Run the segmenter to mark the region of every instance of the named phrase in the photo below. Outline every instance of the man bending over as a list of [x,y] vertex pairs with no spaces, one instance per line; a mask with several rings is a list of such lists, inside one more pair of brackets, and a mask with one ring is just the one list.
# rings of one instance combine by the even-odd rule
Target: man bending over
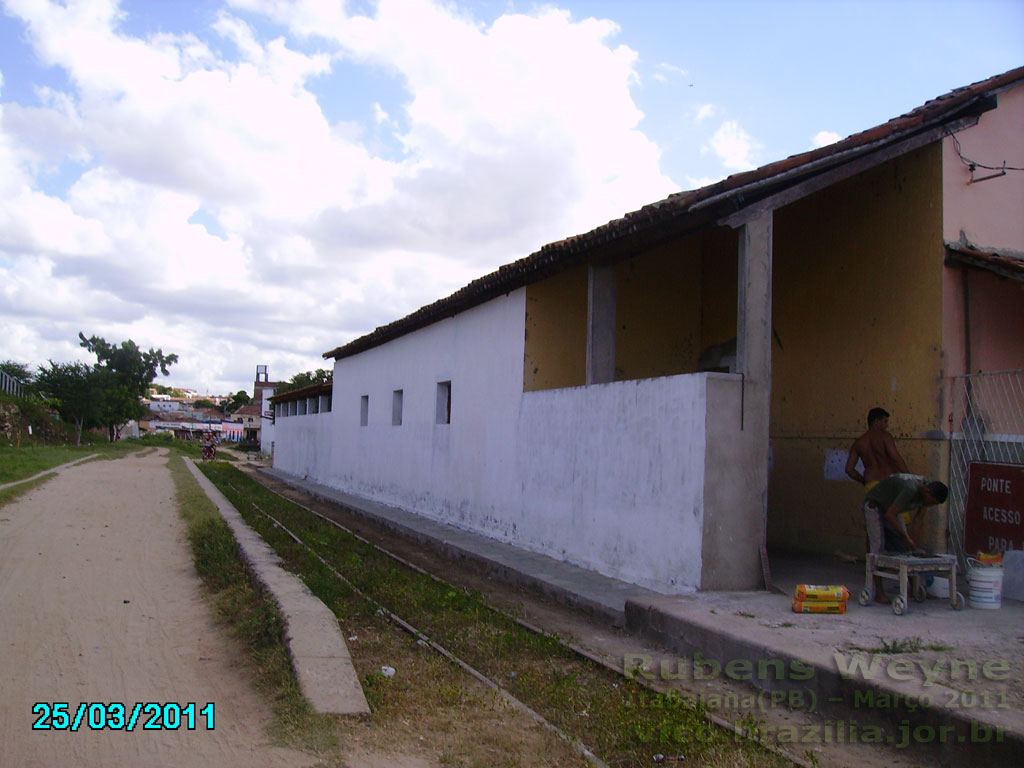
[[[905,474],[892,474],[879,482],[867,492],[862,508],[869,540],[869,552],[876,554],[886,552],[898,553],[905,552],[923,553],[908,533],[901,513],[944,503],[948,495],[947,485],[919,475]],[[886,603],[881,577],[876,575],[874,579],[875,585],[875,602]]]

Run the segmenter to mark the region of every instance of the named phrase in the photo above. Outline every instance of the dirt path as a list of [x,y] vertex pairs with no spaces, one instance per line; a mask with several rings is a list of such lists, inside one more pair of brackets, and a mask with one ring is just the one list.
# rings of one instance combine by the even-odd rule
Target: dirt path
[[[270,745],[264,729],[272,716],[266,703],[251,686],[248,671],[235,663],[238,652],[213,622],[209,606],[203,600],[180,518],[173,502],[174,489],[164,456],[154,454],[84,464],[61,471],[59,476],[0,509],[0,762],[14,768],[73,766],[104,768],[208,765],[229,768],[309,766],[317,762],[307,754]],[[141,730],[141,723],[133,733],[82,728],[77,732],[33,729],[35,702],[70,702],[72,717],[79,702],[145,702],[196,702],[196,730]],[[197,710],[213,702],[216,728],[210,731]]]

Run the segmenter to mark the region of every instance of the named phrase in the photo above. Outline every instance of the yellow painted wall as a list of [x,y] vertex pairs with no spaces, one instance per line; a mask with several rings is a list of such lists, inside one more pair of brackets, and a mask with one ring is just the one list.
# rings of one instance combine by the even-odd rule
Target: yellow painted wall
[[622,262],[617,266],[616,351],[616,380],[623,380],[669,375],[695,370],[700,351],[701,311],[701,262],[699,237],[689,237],[663,246]]
[[734,338],[736,331],[736,280],[737,268],[736,233],[728,228],[717,228],[688,235],[620,263],[617,270],[617,290],[616,379],[624,380],[695,372],[701,352],[708,346]]
[[524,391],[528,391],[585,385],[586,375],[587,269],[583,266],[565,271],[545,280],[526,286],[526,327],[524,361]]
[[773,461],[769,492],[769,545],[800,550],[857,554],[864,552],[864,525],[858,509],[864,490],[857,484],[824,479],[825,456],[830,449],[845,450],[865,428],[867,410],[878,405],[892,413],[890,428],[911,471],[931,475],[939,470],[945,443],[922,439],[924,433],[940,428],[939,378],[942,370],[942,264],[941,159],[939,145],[930,145],[777,211],[774,220],[773,324],[783,346],[774,343],[771,426]]
[[727,227],[708,229],[703,235],[703,252],[702,321],[702,333],[701,350],[710,346],[724,343],[736,337],[738,292],[738,231]]
[[[728,228],[715,228],[683,237],[620,262],[616,269],[616,381],[696,372],[699,355],[707,346],[727,341],[736,336],[737,272],[736,232]],[[587,267],[581,266],[527,286],[524,385],[526,391],[584,385],[586,372]]]

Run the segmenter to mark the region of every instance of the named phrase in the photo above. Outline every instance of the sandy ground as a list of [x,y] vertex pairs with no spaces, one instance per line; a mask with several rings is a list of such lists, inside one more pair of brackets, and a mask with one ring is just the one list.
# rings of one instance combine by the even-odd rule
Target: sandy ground
[[[64,470],[59,476],[0,509],[0,729],[0,762],[6,768],[219,766],[223,768],[272,768],[315,765],[312,756],[271,745],[265,732],[270,708],[252,687],[248,670],[235,664],[238,651],[214,623],[210,607],[203,600],[185,536],[185,527],[175,508],[173,484],[163,456],[152,454],[90,463]],[[215,728],[209,731],[197,711],[196,730],[136,730],[131,733],[81,727],[79,731],[33,730],[35,702],[69,702],[73,716],[79,702],[142,702],[214,704]]]

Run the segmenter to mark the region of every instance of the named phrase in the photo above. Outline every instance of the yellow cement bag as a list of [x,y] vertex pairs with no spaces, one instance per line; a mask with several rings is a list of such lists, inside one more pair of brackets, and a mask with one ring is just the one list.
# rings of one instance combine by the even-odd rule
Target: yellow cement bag
[[846,611],[846,601],[833,601],[817,600],[805,601],[794,599],[792,603],[793,612],[800,613],[813,613],[844,614]]
[[819,585],[797,584],[794,597],[798,600],[814,601],[818,600],[825,601],[835,601],[844,602],[848,600],[850,596],[848,589],[842,585],[829,585],[825,586]]

